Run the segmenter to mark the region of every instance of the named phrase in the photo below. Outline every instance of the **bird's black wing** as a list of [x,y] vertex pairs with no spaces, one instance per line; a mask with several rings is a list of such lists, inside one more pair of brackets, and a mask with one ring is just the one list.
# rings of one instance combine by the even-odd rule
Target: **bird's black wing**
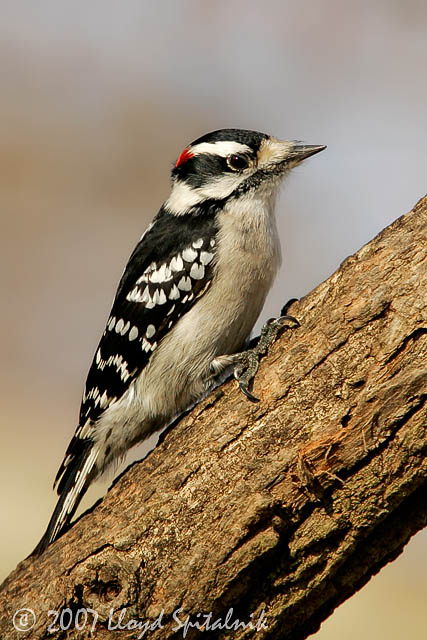
[[110,406],[121,398],[132,382],[141,372],[164,337],[178,320],[189,310],[208,288],[213,276],[216,251],[216,226],[213,216],[172,216],[161,209],[133,252],[122,276],[107,324],[89,370],[80,410],[79,426],[68,448],[63,462],[55,480],[60,494],[65,482],[69,464],[80,456],[87,443],[93,425]]

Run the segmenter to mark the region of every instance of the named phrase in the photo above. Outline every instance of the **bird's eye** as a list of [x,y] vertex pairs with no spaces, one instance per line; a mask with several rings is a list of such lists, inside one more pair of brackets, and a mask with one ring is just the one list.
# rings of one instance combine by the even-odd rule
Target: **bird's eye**
[[248,158],[244,155],[236,154],[232,154],[227,157],[227,166],[234,171],[241,171],[245,169],[249,166],[249,162]]

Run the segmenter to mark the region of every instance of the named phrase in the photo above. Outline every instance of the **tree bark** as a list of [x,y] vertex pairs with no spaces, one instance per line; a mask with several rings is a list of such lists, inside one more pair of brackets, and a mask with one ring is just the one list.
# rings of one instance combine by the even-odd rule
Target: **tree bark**
[[[137,638],[147,625],[145,636],[156,639],[183,637],[176,619],[202,623],[211,611],[210,627],[203,637],[303,639],[315,631],[337,606],[353,594],[387,563],[400,555],[406,542],[427,522],[426,398],[427,394],[426,251],[427,197],[342,264],[332,276],[289,310],[301,323],[301,328],[284,331],[263,361],[253,387],[261,402],[253,405],[238,390],[234,381],[226,382],[171,429],[143,462],[134,465],[116,481],[102,502],[84,516],[40,558],[23,560],[0,589],[0,638]],[[31,608],[38,619],[24,637],[11,624],[16,609]],[[68,608],[72,611],[57,618],[48,611]],[[84,626],[84,613],[75,618],[78,609],[92,609]],[[186,638],[199,637],[198,628],[189,628]],[[238,619],[248,625],[233,631]],[[48,632],[49,623],[59,631]]]

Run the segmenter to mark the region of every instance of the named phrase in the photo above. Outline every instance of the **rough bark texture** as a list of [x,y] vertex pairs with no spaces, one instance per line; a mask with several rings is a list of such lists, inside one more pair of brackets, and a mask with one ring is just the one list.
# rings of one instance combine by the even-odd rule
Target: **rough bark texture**
[[[28,606],[37,614],[37,622],[25,638],[136,638],[141,631],[107,629],[110,611],[127,610],[121,626],[131,619],[153,622],[163,609],[160,628],[147,631],[148,638],[172,638],[173,612],[182,607],[179,619],[213,611],[211,622],[234,608],[230,622],[257,620],[263,609],[262,630],[210,631],[202,637],[303,639],[315,631],[334,608],[363,586],[380,568],[400,554],[410,537],[427,523],[426,353],[427,335],[426,255],[427,201],[425,197],[410,213],[402,217],[342,264],[339,270],[289,311],[301,320],[301,328],[284,332],[263,362],[253,390],[262,401],[252,405],[229,381],[183,419],[142,463],[136,464],[116,482],[102,502],[38,559],[24,560],[5,582],[0,592],[0,638],[23,638],[11,625],[15,610]],[[48,610],[91,608],[99,614],[94,635],[89,632],[89,621],[83,630],[48,633],[47,626],[55,620]],[[201,634],[190,628],[187,639]]]

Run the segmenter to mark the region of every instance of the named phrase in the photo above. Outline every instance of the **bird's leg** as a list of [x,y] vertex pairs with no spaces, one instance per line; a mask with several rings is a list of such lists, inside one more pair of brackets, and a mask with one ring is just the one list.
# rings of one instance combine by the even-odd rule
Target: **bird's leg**
[[285,328],[296,328],[300,326],[299,321],[294,317],[287,314],[287,311],[296,299],[292,299],[282,308],[280,317],[273,319],[269,319],[262,328],[261,333],[254,346],[243,352],[233,355],[230,358],[235,366],[234,371],[234,376],[238,383],[241,391],[245,394],[247,398],[253,402],[260,401],[251,392],[249,388],[258,370],[260,359],[267,354],[270,347],[277,337],[281,330]]

